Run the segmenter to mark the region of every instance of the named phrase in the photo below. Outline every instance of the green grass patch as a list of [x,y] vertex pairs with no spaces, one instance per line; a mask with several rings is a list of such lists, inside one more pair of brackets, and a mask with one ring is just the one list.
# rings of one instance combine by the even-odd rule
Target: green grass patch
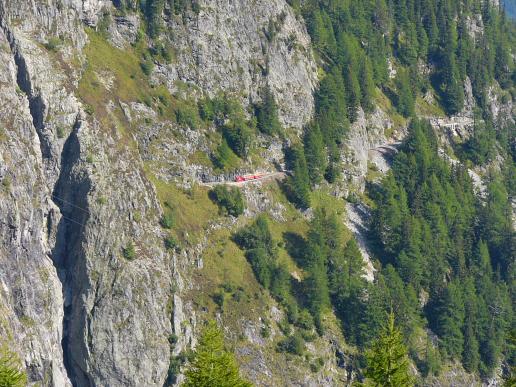
[[172,233],[176,236],[179,242],[192,244],[196,242],[200,236],[204,233],[211,220],[219,217],[218,208],[208,197],[208,189],[203,187],[195,186],[191,189],[187,191],[183,191],[173,184],[168,184],[149,175],[156,188],[160,200],[165,213],[164,217],[174,219]]
[[[149,105],[169,120],[175,121],[175,113],[177,101],[169,92],[165,86],[152,87],[147,76],[142,69],[141,63],[148,61],[149,54],[145,50],[143,45],[139,45],[135,48],[131,47],[121,50],[113,46],[100,34],[88,28],[89,44],[85,47],[84,52],[86,59],[86,67],[79,84],[79,96],[88,108],[88,112],[94,115],[105,127],[112,127],[113,115],[109,113],[106,107],[109,101],[122,101],[127,103],[138,101]],[[115,112],[120,121],[114,125],[119,129],[123,126],[129,126],[120,109],[117,105]]]
[[416,99],[416,113],[418,116],[429,117],[446,117],[446,114],[442,108],[437,104],[431,104],[423,98],[422,99],[419,95]]
[[380,91],[378,91],[375,100],[378,105],[380,109],[387,113],[393,122],[393,126],[390,128],[385,128],[384,134],[388,139],[392,136],[395,131],[406,127],[408,123],[407,119],[398,113],[388,97]]

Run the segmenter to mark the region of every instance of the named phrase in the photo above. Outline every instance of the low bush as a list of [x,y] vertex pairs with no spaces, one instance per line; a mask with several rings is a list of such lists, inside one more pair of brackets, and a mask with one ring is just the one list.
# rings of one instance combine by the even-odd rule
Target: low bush
[[301,336],[297,333],[284,339],[279,342],[277,347],[278,351],[283,352],[287,352],[295,355],[299,355],[299,356],[303,354],[305,349],[305,344]]
[[190,105],[185,103],[178,106],[175,112],[176,116],[176,120],[179,125],[188,127],[191,129],[196,129],[199,125],[199,120],[198,111],[196,107]]
[[166,229],[170,229],[172,228],[174,223],[172,215],[168,214],[164,214],[161,219],[160,222],[161,226]]
[[166,249],[171,250],[176,249],[178,246],[178,244],[176,240],[173,236],[167,236],[164,241]]
[[243,196],[238,188],[229,188],[223,185],[219,185],[210,191],[209,195],[211,200],[218,205],[219,209],[223,212],[229,215],[237,217],[243,213],[245,208]]
[[123,254],[124,258],[131,261],[135,259],[136,255],[136,253],[134,245],[132,242],[129,242],[123,250]]

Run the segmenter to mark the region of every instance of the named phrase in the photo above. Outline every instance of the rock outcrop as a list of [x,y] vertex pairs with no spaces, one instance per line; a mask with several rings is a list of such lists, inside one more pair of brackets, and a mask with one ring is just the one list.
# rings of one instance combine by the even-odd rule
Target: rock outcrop
[[167,66],[162,66],[159,71],[165,79],[171,90],[177,91],[182,82],[197,87],[212,96],[218,92],[233,93],[249,103],[260,103],[260,90],[268,84],[275,96],[280,109],[280,118],[285,126],[299,128],[310,119],[313,109],[313,92],[317,82],[317,69],[311,53],[310,40],[303,23],[299,21],[293,11],[284,0],[240,0],[236,1],[224,0],[211,1],[203,0],[198,2],[199,13],[190,12],[185,16],[171,16],[167,22],[167,26],[177,57],[175,62]]
[[[153,188],[144,177],[138,155],[125,145],[115,146],[119,139],[93,117],[85,115],[82,105],[75,96],[80,67],[73,68],[67,60],[79,53],[87,40],[82,25],[85,20],[91,22],[103,2],[19,2],[1,1],[0,6],[1,85],[2,113],[0,149],[2,190],[0,197],[0,223],[1,247],[0,296],[2,312],[0,331],[10,346],[19,351],[27,368],[30,383],[59,386],[70,385],[162,385],[168,368],[170,317],[166,307],[170,296],[169,258],[162,245],[158,223],[160,210]],[[57,36],[67,43],[59,55],[42,47]],[[130,244],[135,244],[135,260],[123,258],[122,249]]]

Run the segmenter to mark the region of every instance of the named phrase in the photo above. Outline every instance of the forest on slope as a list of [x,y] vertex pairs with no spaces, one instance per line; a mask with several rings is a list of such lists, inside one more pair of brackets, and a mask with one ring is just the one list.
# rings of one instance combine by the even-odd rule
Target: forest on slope
[[[516,102],[515,25],[495,0],[124,0],[79,2],[67,0],[0,2],[0,52],[3,71],[0,140],[1,155],[0,220],[0,280],[0,333],[10,348],[0,347],[0,383],[60,385],[205,385],[230,386],[307,384],[407,386],[486,383],[497,384],[515,377],[516,207]],[[274,175],[270,180],[239,184],[238,178],[263,173]],[[381,144],[390,148],[377,165],[369,154]],[[349,214],[358,207],[363,225],[352,231]]]
[[[516,98],[515,26],[494,2],[477,0],[288,0],[296,13],[305,20],[322,75],[315,97],[315,118],[306,126],[302,143],[293,146],[287,154],[288,164],[293,173],[286,185],[287,197],[301,209],[311,208],[311,193],[324,181],[331,184],[339,180],[341,172],[341,144],[361,111],[373,113],[379,93],[386,94],[399,113],[410,121],[407,138],[393,161],[392,170],[378,183],[369,184],[366,193],[372,202],[371,239],[378,267],[374,283],[365,282],[363,260],[355,240],[342,241],[341,225],[332,210],[317,207],[306,239],[299,241],[297,263],[308,274],[301,287],[293,288],[287,269],[276,262],[277,255],[266,217],[235,234],[235,240],[244,250],[258,280],[286,309],[291,323],[309,326],[312,318],[320,334],[324,331],[321,316],[330,306],[336,311],[348,342],[363,351],[379,333],[388,311],[393,310],[415,363],[423,376],[437,374],[444,363],[460,361],[466,371],[490,378],[502,362],[507,366],[515,363],[516,350],[508,341],[514,326],[515,259],[516,245],[511,205],[516,187],[516,150],[514,117],[493,114],[492,93],[499,93],[505,103]],[[438,104],[448,116],[472,115],[475,123],[471,136],[451,150],[457,160],[452,164],[438,152],[441,145],[430,124],[416,115],[416,100],[429,93],[434,93]],[[223,168],[230,152],[246,158],[252,135],[245,123],[230,118],[236,125],[224,127],[223,132],[230,149],[219,149],[219,162]],[[262,105],[256,109],[257,129],[265,134],[283,136],[271,91],[265,90]],[[164,6],[164,0],[148,0],[144,7],[151,36],[159,27],[159,16]],[[467,167],[486,167],[484,196],[477,195]],[[216,101],[207,100],[200,105],[203,117],[228,116]],[[175,0],[171,8],[179,14],[191,6],[188,2]],[[467,87],[474,98],[473,106],[465,106]],[[429,329],[436,335],[436,341],[421,332]],[[274,36],[276,25],[271,21],[268,34]],[[513,6],[505,2],[509,14]]]
[[[355,248],[335,249],[335,228],[329,218],[322,229],[317,214],[314,226],[318,233],[316,238],[309,238],[306,268],[311,273],[312,285],[307,287],[307,297],[316,321],[321,304],[331,302],[341,318],[347,339],[363,348],[377,333],[386,310],[393,309],[418,367],[423,374],[438,373],[441,360],[460,360],[467,371],[490,376],[502,360],[513,365],[516,354],[508,339],[514,326],[514,285],[516,244],[511,205],[515,190],[516,152],[514,117],[507,119],[494,117],[489,107],[489,90],[496,82],[510,99],[515,97],[514,26],[491,2],[442,0],[356,1],[292,1],[303,15],[326,72],[316,97],[316,117],[308,129],[304,150],[312,188],[324,178],[334,181],[338,154],[335,150],[348,127],[357,118],[357,108],[372,111],[377,87],[390,96],[400,113],[412,119],[408,136],[393,162],[392,169],[379,185],[373,184],[367,190],[374,203],[372,238],[381,265],[374,285],[363,283]],[[487,191],[482,199],[476,196],[467,170],[459,163],[451,165],[438,154],[439,141],[428,123],[415,118],[414,108],[416,98],[431,89],[437,93],[440,104],[449,116],[459,114],[464,110],[464,83],[471,82],[475,103],[475,123],[473,136],[454,150],[464,165],[488,165],[498,157],[498,168],[490,169],[486,177]],[[434,352],[430,343],[423,352],[413,340],[421,328],[430,328],[438,337],[438,351]],[[483,34],[472,33],[470,23],[474,15],[480,15],[484,27]],[[396,63],[396,76],[390,80],[388,60]],[[337,278],[335,273],[348,273],[348,280]],[[326,171],[320,169],[323,160],[328,160]],[[421,72],[422,65],[429,68],[427,75]],[[306,206],[307,200],[298,200],[300,206]],[[302,175],[301,169],[294,169],[296,176]]]

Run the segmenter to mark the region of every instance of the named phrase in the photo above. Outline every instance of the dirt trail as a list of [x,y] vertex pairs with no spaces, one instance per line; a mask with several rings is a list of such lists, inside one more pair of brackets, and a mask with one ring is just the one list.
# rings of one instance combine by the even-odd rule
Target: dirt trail
[[210,187],[213,187],[219,185],[237,186],[242,186],[248,184],[273,180],[283,180],[286,176],[286,172],[275,172],[271,173],[260,173],[244,175],[245,177],[250,176],[256,176],[256,178],[243,181],[228,181],[206,182],[200,184]]

